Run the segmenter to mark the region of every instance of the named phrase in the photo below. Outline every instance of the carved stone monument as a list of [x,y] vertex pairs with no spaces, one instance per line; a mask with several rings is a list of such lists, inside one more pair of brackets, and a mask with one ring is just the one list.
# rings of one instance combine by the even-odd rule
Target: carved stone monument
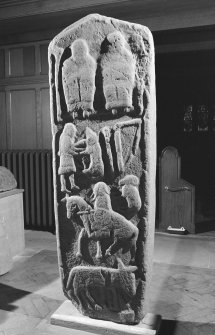
[[17,183],[15,178],[11,171],[5,167],[4,166],[0,166],[0,192],[3,192],[11,190],[16,188],[17,187]]
[[49,47],[51,114],[53,138],[56,232],[57,233],[59,265],[63,289],[66,296],[82,314],[92,318],[112,321],[118,323],[134,325],[139,323],[147,312],[147,294],[151,276],[154,230],[155,202],[156,138],[154,54],[153,40],[150,31],[143,26],[93,14],[86,17],[71,25],[54,38]]

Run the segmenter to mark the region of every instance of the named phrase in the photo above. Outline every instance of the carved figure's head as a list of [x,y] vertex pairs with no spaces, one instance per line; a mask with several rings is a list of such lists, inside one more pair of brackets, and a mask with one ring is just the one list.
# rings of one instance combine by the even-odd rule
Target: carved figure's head
[[110,195],[110,189],[108,185],[106,183],[102,182],[99,182],[95,184],[93,191],[94,199],[95,199],[99,196]]
[[120,180],[118,184],[120,185],[118,186],[131,185],[138,187],[139,183],[139,178],[137,176],[133,175],[127,175],[122,179]]
[[126,293],[128,301],[131,299],[132,299],[136,292],[136,289],[135,276],[133,272],[134,272],[137,270],[137,266],[133,266],[129,265],[130,266],[125,266],[121,259],[117,257],[118,266],[119,274],[119,280]]
[[67,218],[70,219],[72,215],[73,216],[80,210],[87,210],[85,209],[89,206],[88,205],[80,196],[68,196],[68,194],[66,194],[66,195],[62,200],[61,198],[61,202],[65,202],[66,204],[67,214]]
[[110,44],[111,44],[111,48],[113,48],[117,50],[118,51],[119,51],[124,47],[125,41],[124,37],[120,32],[116,31],[114,32],[113,32],[107,35],[107,39]]
[[74,41],[71,46],[72,53],[72,57],[76,60],[78,60],[83,58],[89,53],[89,49],[87,43],[84,39],[78,39]]
[[89,146],[93,146],[93,145],[98,143],[98,138],[97,134],[88,127],[86,129],[86,137],[87,145]]
[[73,138],[76,136],[77,130],[77,129],[73,123],[68,123],[66,124],[65,124],[63,132],[65,136],[66,135],[67,135]]
[[135,187],[132,185],[123,185],[121,192],[122,192],[122,196],[125,198],[130,197],[128,198],[133,198],[136,194],[135,190],[137,191],[136,187]]

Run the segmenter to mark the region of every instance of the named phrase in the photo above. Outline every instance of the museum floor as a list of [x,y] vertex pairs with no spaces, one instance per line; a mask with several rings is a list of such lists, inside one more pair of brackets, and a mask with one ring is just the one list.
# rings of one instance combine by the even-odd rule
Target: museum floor
[[[215,334],[215,236],[171,236],[164,234],[156,233],[155,240],[154,269],[151,294],[150,312],[161,314],[163,319],[159,335],[210,335]],[[49,325],[49,317],[65,299],[61,291],[57,265],[56,244],[54,235],[46,232],[26,231],[26,248],[22,255],[15,257],[13,269],[7,274],[0,277],[0,335],[55,335],[87,335],[88,333],[80,331]]]

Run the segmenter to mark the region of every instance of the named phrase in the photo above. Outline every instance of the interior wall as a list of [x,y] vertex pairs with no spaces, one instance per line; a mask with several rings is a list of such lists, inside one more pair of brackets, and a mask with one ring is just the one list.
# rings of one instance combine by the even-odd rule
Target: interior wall
[[[215,209],[215,158],[215,98],[214,94],[215,86],[215,69],[214,64],[215,54],[215,50],[209,50],[201,51],[197,51],[166,54],[158,55],[156,64],[157,90],[157,132],[158,156],[160,156],[163,149],[167,146],[173,146],[178,150],[181,157],[182,178],[194,185],[196,189],[196,223],[203,223],[206,230],[205,221],[212,221],[212,226],[208,227],[214,229]],[[192,129],[185,131],[184,117],[187,106],[191,106],[192,110]],[[202,105],[207,112],[206,128],[201,130],[199,119],[199,111]]]
[[48,41],[42,41],[33,43],[4,46],[0,48],[0,64],[2,65],[0,75],[0,105],[1,109],[0,118],[0,150],[33,149],[51,149],[51,131],[49,107],[48,61]]

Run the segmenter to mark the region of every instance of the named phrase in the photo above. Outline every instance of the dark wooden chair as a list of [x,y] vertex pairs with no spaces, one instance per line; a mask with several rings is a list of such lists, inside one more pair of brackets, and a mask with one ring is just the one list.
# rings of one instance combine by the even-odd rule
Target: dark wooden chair
[[194,222],[195,212],[195,187],[191,184],[181,178],[181,159],[176,148],[172,147],[167,147],[162,151],[159,163],[159,230],[166,230],[170,226],[173,228],[179,228],[183,227],[190,233],[195,233],[195,226]]

